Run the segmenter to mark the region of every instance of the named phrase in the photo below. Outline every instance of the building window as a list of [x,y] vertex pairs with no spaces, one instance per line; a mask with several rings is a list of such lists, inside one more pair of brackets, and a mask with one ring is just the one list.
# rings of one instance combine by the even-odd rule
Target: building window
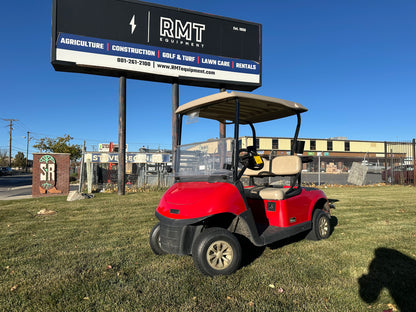
[[275,150],[279,149],[279,140],[277,139],[272,139],[272,149]]
[[333,142],[331,141],[327,141],[327,149],[328,151],[332,151],[333,149]]
[[310,150],[316,150],[316,141],[315,140],[311,140],[310,143]]
[[346,151],[350,151],[350,142],[346,141],[344,143],[344,150]]
[[255,141],[256,145],[256,150],[259,149],[259,140],[260,139],[256,138],[256,143]]

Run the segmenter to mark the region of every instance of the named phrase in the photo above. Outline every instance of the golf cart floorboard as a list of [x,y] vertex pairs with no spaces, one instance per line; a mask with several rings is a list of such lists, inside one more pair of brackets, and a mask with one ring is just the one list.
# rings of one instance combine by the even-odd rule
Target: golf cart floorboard
[[311,221],[306,222],[302,223],[288,227],[267,226],[260,224],[258,227],[260,237],[265,245],[271,244],[275,242],[289,237],[308,230],[312,228]]

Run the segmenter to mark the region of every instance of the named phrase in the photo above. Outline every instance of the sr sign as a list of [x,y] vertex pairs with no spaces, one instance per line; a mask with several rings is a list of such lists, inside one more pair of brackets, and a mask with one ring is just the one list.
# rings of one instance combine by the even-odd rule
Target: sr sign
[[223,88],[252,91],[261,85],[261,25],[254,23],[142,2],[125,0],[53,0],[52,46],[51,61],[55,70],[114,76],[165,82],[177,82],[184,84],[218,88]]

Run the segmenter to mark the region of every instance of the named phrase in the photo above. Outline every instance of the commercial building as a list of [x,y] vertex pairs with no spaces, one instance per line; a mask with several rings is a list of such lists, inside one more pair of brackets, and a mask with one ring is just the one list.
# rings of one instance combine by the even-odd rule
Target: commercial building
[[[297,139],[305,142],[304,151],[303,155],[312,157],[313,161],[309,163],[304,164],[304,171],[315,172],[319,170],[331,173],[336,173],[347,172],[351,167],[353,162],[359,162],[369,166],[369,171],[379,172],[386,166],[399,165],[413,162],[414,141],[402,143],[393,142],[373,141],[349,140],[344,137],[335,137],[326,139],[301,138]],[[257,150],[265,156],[273,155],[271,156],[285,155],[290,153],[293,138],[273,137],[257,137],[255,142]],[[241,137],[240,147],[244,148],[253,145],[253,137]]]

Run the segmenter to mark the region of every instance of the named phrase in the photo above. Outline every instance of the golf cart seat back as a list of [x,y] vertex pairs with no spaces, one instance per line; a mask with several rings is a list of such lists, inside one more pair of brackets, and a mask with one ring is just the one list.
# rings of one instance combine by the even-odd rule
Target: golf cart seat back
[[270,170],[270,161],[266,159],[262,158],[264,165],[262,169],[260,170],[256,170],[248,169],[248,168],[244,171],[244,175],[246,176],[253,177],[260,177],[273,176],[272,172]]
[[290,155],[292,156],[281,156],[273,158],[271,162],[271,171],[274,175],[281,176],[285,176],[296,175],[300,173],[302,168],[302,161],[300,157],[295,155]]
[[[302,162],[300,157],[295,155],[290,156],[280,156],[272,159],[271,164],[271,170],[272,176],[291,176],[295,178],[300,174],[302,167]],[[246,197],[255,199],[272,200],[281,200],[285,198],[287,192],[293,190],[293,186],[290,188],[283,188],[268,186],[270,187],[262,186],[253,186],[255,187],[246,188],[245,193]]]

